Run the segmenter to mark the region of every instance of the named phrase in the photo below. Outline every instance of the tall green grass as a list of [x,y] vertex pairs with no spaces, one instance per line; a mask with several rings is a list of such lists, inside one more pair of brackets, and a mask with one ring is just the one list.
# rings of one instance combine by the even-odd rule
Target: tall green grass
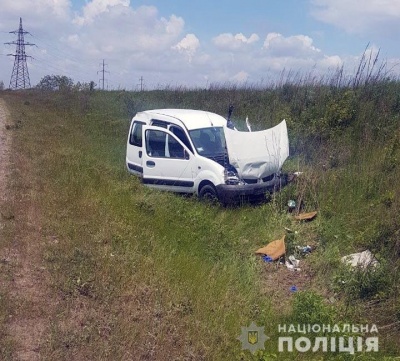
[[[249,322],[255,304],[261,304],[268,316],[269,300],[258,300],[257,261],[251,256],[255,246],[266,241],[253,238],[255,234],[271,237],[270,230],[255,231],[252,226],[237,220],[244,217],[239,211],[211,207],[191,199],[148,190],[127,174],[123,161],[127,124],[127,119],[109,118],[96,110],[77,116],[45,98],[33,96],[25,106],[21,100],[10,98],[17,110],[24,112],[23,123],[14,146],[29,156],[34,172],[30,176],[38,179],[42,187],[32,190],[33,196],[40,198],[43,235],[48,241],[44,256],[48,264],[56,297],[61,299],[56,318],[51,321],[51,334],[46,345],[46,354],[53,359],[70,359],[71,355],[96,359],[113,356],[121,360],[129,354],[148,355],[155,359],[187,357],[199,355],[206,359],[223,359],[239,353],[240,346],[236,339],[241,325]],[[249,217],[254,211],[249,207]],[[265,208],[265,216],[271,211]]]
[[[315,307],[315,315],[326,314],[337,322],[380,322],[387,326],[389,317],[397,308],[399,255],[398,226],[398,142],[396,132],[398,125],[398,82],[385,81],[345,88],[324,84],[284,84],[273,89],[245,88],[218,88],[207,90],[170,89],[147,92],[67,92],[61,93],[17,92],[3,95],[22,125],[14,134],[14,151],[23,152],[30,159],[38,185],[31,194],[39,200],[43,235],[46,245],[43,255],[50,271],[55,296],[60,302],[55,316],[51,321],[43,357],[51,359],[141,359],[264,360],[279,355],[275,343],[269,343],[266,351],[255,355],[242,351],[238,339],[242,327],[254,322],[265,327],[266,334],[275,337],[277,324],[299,319],[302,307]],[[195,199],[147,189],[126,172],[124,162],[126,137],[131,116],[137,111],[150,108],[175,107],[207,109],[224,115],[230,103],[235,105],[234,120],[240,125],[247,114],[258,130],[272,125],[284,118],[288,119],[292,156],[284,167],[290,171],[305,171],[297,182],[274,194],[268,203],[231,208],[222,208],[201,203]],[[290,304],[295,296],[277,284],[266,290],[264,263],[254,256],[254,250],[285,233],[285,227],[295,232],[287,235],[288,248],[313,242],[319,247],[306,261],[313,269],[313,290],[335,300],[333,311],[316,296],[300,298],[293,311]],[[341,273],[340,256],[367,248],[372,249],[381,261],[384,272],[374,277],[357,278],[339,288],[337,282],[352,275]],[[305,224],[295,223],[287,210],[288,199],[295,199],[304,211],[319,210],[317,220]],[[392,334],[382,335],[381,354],[395,355],[399,348]],[[360,310],[372,299],[387,308],[377,308],[379,315],[367,315]],[[310,355],[297,354],[284,357],[308,360]],[[321,355],[321,357],[342,359],[342,355]],[[275,287],[283,289],[280,294],[273,293]],[[270,299],[272,293],[283,300]]]

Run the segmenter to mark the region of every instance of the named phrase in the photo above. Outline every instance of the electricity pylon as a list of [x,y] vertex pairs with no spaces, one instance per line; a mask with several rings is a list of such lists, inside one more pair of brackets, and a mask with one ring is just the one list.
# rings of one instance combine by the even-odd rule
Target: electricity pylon
[[4,44],[11,45],[16,45],[16,50],[15,54],[8,54],[8,56],[14,56],[14,65],[10,81],[9,87],[12,89],[21,89],[30,88],[30,82],[28,69],[26,59],[32,56],[27,56],[25,52],[25,45],[36,45],[34,44],[24,42],[24,35],[29,33],[23,30],[22,23],[22,18],[20,18],[20,22],[19,29],[15,31],[12,31],[9,33],[18,34],[18,38],[17,41],[9,42]]
[[102,78],[100,80],[102,83],[102,90],[104,90],[105,77],[105,73],[109,73],[109,71],[107,71],[106,72],[105,67],[107,64],[106,65],[103,58],[102,66],[102,70],[97,72],[98,73],[102,73]]

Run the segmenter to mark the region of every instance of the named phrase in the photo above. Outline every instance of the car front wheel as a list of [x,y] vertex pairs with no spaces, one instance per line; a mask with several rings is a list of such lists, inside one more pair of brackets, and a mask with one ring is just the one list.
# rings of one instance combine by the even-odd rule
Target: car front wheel
[[217,192],[214,186],[208,184],[204,186],[203,186],[200,191],[199,194],[199,198],[203,200],[208,201],[212,203],[214,203],[218,202],[218,197]]

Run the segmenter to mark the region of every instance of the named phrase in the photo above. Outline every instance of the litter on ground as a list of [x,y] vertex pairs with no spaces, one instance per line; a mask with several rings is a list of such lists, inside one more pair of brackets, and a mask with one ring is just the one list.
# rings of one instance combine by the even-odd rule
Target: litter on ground
[[259,249],[254,253],[258,254],[261,254],[266,255],[274,261],[285,255],[286,250],[285,243],[285,237],[284,235],[281,239],[275,240],[267,244],[266,246]]
[[315,218],[317,214],[317,211],[313,211],[313,212],[304,213],[294,216],[295,219],[301,221],[309,221]]
[[265,262],[273,262],[273,260],[270,256],[266,255],[263,255],[262,258]]
[[306,255],[310,254],[313,250],[313,248],[309,245],[305,245],[307,246],[298,246],[296,247],[299,252],[304,255]]
[[296,208],[296,202],[293,200],[289,200],[287,205],[288,207],[288,211],[291,212]]
[[295,271],[300,271],[299,265],[300,261],[293,256],[289,256],[287,261],[285,263],[286,267],[290,270]]
[[375,267],[378,263],[378,262],[374,256],[369,250],[365,250],[365,251],[357,253],[355,253],[342,257],[342,262],[347,264],[354,268],[359,267],[366,269],[369,265]]

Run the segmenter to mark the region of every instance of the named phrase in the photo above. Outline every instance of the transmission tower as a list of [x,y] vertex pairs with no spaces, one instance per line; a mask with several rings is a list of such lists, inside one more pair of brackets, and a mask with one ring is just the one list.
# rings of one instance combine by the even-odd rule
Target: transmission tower
[[106,65],[103,58],[102,66],[102,70],[97,72],[98,73],[102,73],[102,78],[100,80],[102,83],[102,90],[104,90],[105,77],[105,73],[109,73],[109,71],[107,71],[106,72],[105,67],[107,64]]
[[4,44],[11,45],[16,45],[16,54],[8,54],[8,56],[14,56],[14,65],[10,81],[9,87],[12,89],[21,89],[30,88],[30,82],[28,69],[26,60],[28,57],[32,58],[31,56],[27,56],[25,52],[25,45],[34,45],[36,44],[28,43],[24,42],[24,35],[29,33],[23,30],[22,23],[22,18],[20,18],[19,30],[9,32],[13,34],[18,34],[18,38],[17,41],[9,42]]
[[140,84],[140,91],[142,92],[144,89],[144,80],[142,75],[139,79],[140,83],[139,86]]

